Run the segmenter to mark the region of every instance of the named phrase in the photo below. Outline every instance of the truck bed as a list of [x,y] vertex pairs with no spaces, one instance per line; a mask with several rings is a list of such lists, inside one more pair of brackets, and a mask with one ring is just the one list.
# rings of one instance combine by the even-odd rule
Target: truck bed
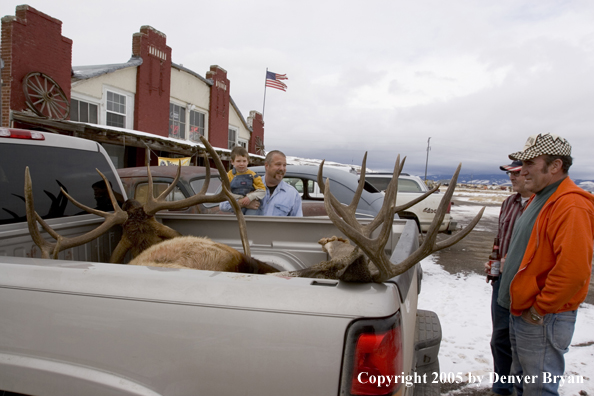
[[[76,257],[92,256],[98,247],[88,245],[60,253],[71,260],[48,260],[26,257],[0,257],[0,318],[0,389],[29,394],[63,395],[65,383],[72,394],[99,395],[157,395],[302,394],[317,395],[338,394],[346,332],[358,318],[389,317],[404,308],[403,333],[414,334],[415,328],[417,283],[411,281],[420,277],[418,265],[390,282],[358,284],[327,280],[146,267],[83,261]],[[315,241],[337,231],[328,219],[293,219],[288,227],[285,219],[258,217],[247,219],[252,254],[285,269],[296,269],[328,258]],[[178,215],[170,213],[160,217],[163,222],[187,235],[207,235],[240,249],[239,235],[229,238],[229,228],[237,219],[218,215]],[[393,257],[406,256],[417,234],[413,223],[396,220],[394,224],[396,239],[388,244],[394,248]],[[10,238],[5,231],[0,242],[4,253],[33,251],[27,236],[15,231]],[[92,216],[84,216],[76,228],[61,219],[51,220],[60,233],[70,230],[82,232],[95,221]],[[278,232],[278,222],[283,221],[288,228],[286,237]],[[406,348],[404,362],[412,362],[413,348]]]

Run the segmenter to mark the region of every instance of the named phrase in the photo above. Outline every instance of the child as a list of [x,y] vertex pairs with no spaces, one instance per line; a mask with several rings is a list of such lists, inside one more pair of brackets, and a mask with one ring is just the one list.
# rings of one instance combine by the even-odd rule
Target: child
[[[266,193],[266,189],[261,177],[254,172],[248,169],[249,155],[246,149],[237,145],[231,152],[231,161],[234,168],[228,172],[228,177],[230,181],[231,191],[235,197],[242,206],[247,206],[252,200],[265,198]],[[241,210],[245,213],[245,207]]]

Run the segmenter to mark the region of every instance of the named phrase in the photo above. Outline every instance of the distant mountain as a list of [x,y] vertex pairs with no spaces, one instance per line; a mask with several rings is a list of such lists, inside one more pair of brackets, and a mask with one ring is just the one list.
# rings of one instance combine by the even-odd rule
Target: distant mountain
[[[458,183],[469,184],[492,185],[511,185],[509,177],[503,172],[488,174],[460,174],[458,178]],[[319,166],[321,160],[317,159],[307,159],[296,157],[287,156],[287,163],[295,165],[306,165]],[[361,166],[343,164],[327,161],[324,166],[338,168],[353,173],[359,173]],[[451,180],[452,174],[436,174],[432,175],[427,175],[427,179],[446,184]],[[594,180],[573,179],[576,184],[588,191],[594,192]],[[375,172],[368,168],[367,168],[367,172]],[[423,179],[425,175],[416,175]]]
[[[460,174],[458,178],[458,183],[470,184],[493,185],[510,185],[509,177],[503,172],[495,174],[479,174],[475,175],[467,174]],[[594,192],[594,181],[590,180],[576,179],[572,179],[576,184],[588,191]],[[441,174],[443,175],[428,175],[427,178],[434,181],[439,182],[443,184],[451,179],[452,175]]]
[[[502,185],[503,184],[510,183],[509,177],[503,172],[494,174],[460,174],[458,177],[458,183],[473,184]],[[432,180],[441,182],[450,180],[452,176],[451,174],[439,174],[435,175],[428,175],[427,178]]]

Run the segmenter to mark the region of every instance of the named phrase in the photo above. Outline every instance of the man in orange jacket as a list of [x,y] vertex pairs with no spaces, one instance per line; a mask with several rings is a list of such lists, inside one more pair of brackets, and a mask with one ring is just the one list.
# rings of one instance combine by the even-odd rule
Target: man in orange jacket
[[523,161],[521,175],[525,177],[525,187],[534,194],[522,216],[516,221],[501,280],[498,304],[510,308],[510,339],[512,346],[512,362],[511,376],[521,376],[525,379],[514,384],[517,395],[557,395],[559,382],[552,379],[564,374],[564,355],[568,350],[573,335],[578,305],[586,299],[590,280],[594,241],[594,196],[577,186],[568,176],[568,169],[572,164],[571,147],[568,141],[553,134],[539,134],[529,137],[523,150],[509,155],[510,159]]

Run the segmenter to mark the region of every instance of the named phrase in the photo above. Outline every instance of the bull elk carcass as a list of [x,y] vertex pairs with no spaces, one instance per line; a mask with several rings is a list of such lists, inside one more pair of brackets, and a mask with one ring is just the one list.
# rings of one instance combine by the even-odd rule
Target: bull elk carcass
[[[59,252],[91,241],[106,232],[112,227],[118,225],[122,226],[122,236],[110,258],[110,263],[121,263],[129,251],[134,259],[129,263],[135,265],[144,265],[179,268],[214,269],[221,271],[232,271],[252,273],[278,272],[275,268],[251,257],[245,221],[237,203],[231,194],[229,181],[220,158],[206,139],[200,138],[213,159],[221,177],[222,189],[218,194],[206,195],[210,179],[210,168],[206,166],[206,176],[204,185],[198,194],[179,201],[165,201],[166,197],[176,186],[181,174],[180,166],[174,180],[167,189],[156,198],[153,197],[153,186],[151,172],[148,166],[148,192],[147,202],[143,204],[130,198],[120,207],[105,176],[97,170],[106,183],[108,193],[114,209],[113,213],[93,209],[78,202],[62,188],[61,193],[76,206],[87,212],[105,218],[104,222],[97,228],[83,235],[71,238],[64,238],[58,234],[35,212],[31,180],[28,167],[25,171],[25,197],[28,226],[33,240],[40,248],[43,258],[57,258]],[[238,215],[239,228],[244,249],[242,253],[226,245],[214,242],[206,238],[194,238],[189,241],[176,231],[158,222],[154,216],[158,211],[181,209],[203,203],[217,203],[228,199]],[[37,226],[37,221],[56,242],[49,242],[42,237]],[[164,241],[173,241],[175,247],[165,244],[159,249],[161,258],[154,257],[155,246],[161,246]],[[139,258],[145,250],[148,254]]]
[[[365,184],[366,153],[363,162],[359,185],[350,205],[344,206],[331,194],[329,179],[324,183],[322,179],[323,161],[319,167],[318,182],[324,195],[324,204],[329,217],[339,230],[352,241],[354,246],[346,239],[334,236],[318,241],[331,260],[321,262],[303,270],[280,272],[270,265],[250,257],[250,253],[245,220],[239,207],[230,192],[230,184],[219,157],[205,139],[202,140],[214,160],[220,174],[223,188],[218,195],[206,196],[210,174],[207,167],[207,180],[199,194],[181,201],[164,202],[164,198],[175,186],[179,177],[179,172],[173,183],[157,198],[153,199],[152,182],[149,169],[149,180],[148,201],[143,205],[135,201],[124,203],[124,210],[118,206],[112,191],[108,192],[115,208],[114,213],[102,212],[80,204],[63,192],[73,203],[82,209],[107,219],[97,229],[79,237],[65,239],[53,231],[34,210],[30,178],[26,170],[25,194],[27,205],[27,217],[31,234],[46,258],[51,254],[56,257],[59,251],[88,242],[105,232],[114,225],[121,224],[123,228],[123,235],[111,258],[111,262],[120,262],[130,248],[135,258],[128,264],[138,265],[251,273],[269,273],[281,276],[334,279],[352,282],[382,282],[406,271],[428,255],[457,243],[469,233],[479,221],[485,208],[480,211],[469,225],[444,241],[436,242],[437,235],[455,188],[460,165],[454,175],[421,246],[401,263],[391,263],[384,250],[389,239],[395,215],[420,201],[436,190],[438,186],[416,199],[401,206],[396,206],[398,179],[404,165],[404,160],[397,159],[392,180],[386,190],[383,206],[374,219],[365,225],[358,222],[355,212]],[[179,233],[159,223],[153,216],[161,209],[178,209],[205,202],[220,202],[229,199],[237,215],[244,253],[206,238],[192,237],[181,237]],[[55,239],[56,243],[49,243],[42,238],[36,226],[36,220]],[[379,234],[376,238],[371,238],[373,232],[381,227]]]
[[[418,262],[433,253],[453,245],[470,233],[482,216],[485,209],[484,206],[475,217],[465,228],[443,241],[436,241],[439,230],[454,192],[461,166],[458,166],[441,201],[434,218],[421,246],[409,256],[399,263],[392,263],[384,250],[389,239],[395,214],[402,212],[427,197],[438,189],[439,185],[435,187],[416,199],[396,207],[396,198],[398,190],[398,178],[404,166],[405,158],[401,161],[398,155],[395,166],[392,179],[386,190],[382,208],[372,221],[364,225],[357,220],[356,211],[364,186],[367,154],[364,155],[358,187],[350,205],[345,206],[331,194],[329,179],[324,183],[322,179],[323,160],[320,165],[318,176],[318,183],[324,196],[325,207],[328,215],[337,228],[353,242],[354,246],[343,238],[333,237],[319,241],[331,259],[302,270],[281,272],[274,275],[331,279],[355,282],[383,282],[408,270]],[[381,227],[377,238],[372,238],[372,232]]]

